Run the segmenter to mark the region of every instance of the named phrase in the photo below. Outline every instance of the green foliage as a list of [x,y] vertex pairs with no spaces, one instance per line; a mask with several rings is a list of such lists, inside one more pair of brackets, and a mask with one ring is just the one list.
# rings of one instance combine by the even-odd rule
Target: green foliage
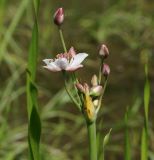
[[142,131],[141,142],[141,160],[148,160],[148,145],[147,142],[148,144],[147,140],[148,140],[146,128],[144,127]]
[[149,109],[150,95],[150,84],[148,78],[148,66],[146,63],[145,67],[145,71],[146,79],[144,89],[144,105],[145,117],[146,129],[148,126],[148,119]]
[[7,46],[11,39],[12,35],[14,32],[20,20],[23,15],[23,13],[25,10],[28,4],[29,0],[22,0],[22,1],[17,11],[16,15],[12,21],[8,29],[7,28],[7,32],[6,32],[2,41],[0,44],[0,62],[1,62],[3,58],[7,58],[3,55],[6,54],[6,50]]
[[146,11],[144,11],[141,7],[142,3],[138,3],[136,0],[134,7],[131,8],[131,13],[130,11],[128,1],[122,1],[124,2],[122,5],[121,1],[116,1],[118,2],[114,5],[110,6],[102,11],[99,15],[91,14],[85,18],[80,21],[81,26],[85,28],[85,32],[88,31],[88,34],[95,40],[99,42],[106,41],[111,41],[112,39],[116,39],[127,46],[131,49],[135,50],[136,49],[144,46],[147,47],[152,46],[151,41],[152,38],[154,41],[154,37],[151,35],[154,35],[153,29],[154,25],[153,20],[153,16],[151,15],[146,16]]
[[[119,43],[120,47],[124,47],[129,53],[129,57],[124,57],[124,53],[119,49],[115,50],[111,43],[112,54],[112,72],[110,82],[110,87],[103,102],[103,111],[100,115],[100,119],[104,116],[103,125],[99,129],[101,135],[113,127],[112,140],[106,148],[106,157],[109,160],[124,159],[124,149],[123,145],[124,139],[122,135],[125,133],[125,124],[122,118],[125,110],[125,106],[132,104],[129,119],[129,127],[131,135],[132,158],[139,159],[138,152],[140,145],[139,132],[143,123],[143,117],[140,111],[142,104],[141,89],[143,85],[143,71],[140,67],[139,63],[139,59],[135,60],[135,53],[139,53],[145,46],[150,52],[153,48],[153,30],[154,26],[153,19],[153,12],[152,1],[145,1],[144,7],[148,10],[141,10],[143,1],[123,1],[123,5],[116,1],[104,1],[102,6],[100,1],[85,1],[85,5],[80,5],[84,3],[80,0],[72,2],[61,2],[61,6],[65,5],[67,17],[66,26],[64,31],[68,42],[68,46],[74,44],[78,51],[83,51],[87,49],[91,60],[86,63],[90,70],[83,70],[81,74],[85,79],[95,71],[96,61],[95,57],[97,53],[91,47],[92,45],[96,46],[99,42],[106,41],[110,42],[110,40]],[[28,151],[27,140],[27,122],[25,92],[25,71],[27,63],[27,47],[31,37],[31,29],[33,24],[31,7],[28,0],[0,0],[0,33],[0,98],[0,159],[5,160],[27,160]],[[37,78],[38,98],[40,105],[40,109],[42,124],[42,142],[40,148],[41,158],[45,160],[58,160],[62,159],[67,160],[76,160],[87,159],[88,148],[86,138],[87,134],[83,124],[83,119],[79,116],[79,112],[71,107],[69,98],[63,88],[57,92],[63,83],[61,79],[60,75],[53,75],[43,71],[41,61],[46,55],[50,58],[54,56],[50,54],[60,53],[62,49],[59,44],[59,36],[57,39],[57,32],[53,33],[56,28],[52,27],[51,16],[57,6],[59,6],[59,2],[46,1],[42,1],[41,10],[39,17],[40,31],[39,36],[40,40],[40,55],[38,60],[39,66],[37,68],[38,74]],[[148,152],[150,160],[154,160],[153,149],[153,144],[150,142]],[[153,64],[149,64],[149,72],[152,81],[153,80],[153,71],[152,73]],[[120,54],[120,58],[118,57],[119,66],[116,63],[117,59],[114,55],[113,50]],[[122,62],[125,62],[125,58],[129,61],[126,68],[123,67]],[[153,138],[152,126],[149,121],[150,134]],[[148,87],[144,87],[147,93],[144,97],[148,97]],[[36,84],[32,83],[31,90],[35,89]],[[134,95],[138,97],[135,101],[131,99]],[[132,73],[128,72],[133,64]],[[74,23],[69,24],[70,17]],[[126,89],[135,88],[130,92]],[[37,111],[35,110],[35,115],[37,120]],[[99,141],[102,145],[102,137]],[[154,60],[152,56],[149,61]],[[151,91],[153,85],[151,80]],[[143,146],[143,155],[145,150]],[[148,104],[148,98],[144,98],[146,99]],[[144,147],[146,143],[142,143]],[[131,2],[135,5],[130,5]],[[120,65],[121,70],[118,70]],[[150,14],[150,7],[152,11]],[[67,28],[69,25],[69,31]],[[153,120],[153,117],[149,118]]]
[[[41,122],[40,117],[38,111],[37,93],[37,89],[35,84],[36,70],[38,54],[38,29],[37,18],[38,10],[37,8],[35,15],[36,16],[32,33],[32,37],[29,54],[28,59],[27,78],[27,101],[28,119],[28,139],[29,145],[30,159],[33,160],[40,160],[39,145],[40,141],[41,129]],[[35,2],[36,4],[36,1]]]

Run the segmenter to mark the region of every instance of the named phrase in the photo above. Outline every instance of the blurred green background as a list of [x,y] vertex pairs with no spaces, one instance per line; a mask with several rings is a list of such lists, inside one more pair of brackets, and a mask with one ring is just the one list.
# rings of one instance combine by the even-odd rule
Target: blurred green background
[[[58,53],[63,51],[57,29],[53,23],[52,16],[58,7],[63,7],[65,11],[65,21],[63,27],[64,34],[66,42],[68,48],[74,46],[78,52],[87,52],[89,56],[84,68],[77,72],[81,79],[90,83],[91,76],[98,72],[99,61],[98,56],[98,48],[100,44],[105,43],[108,47],[110,51],[110,56],[107,61],[111,68],[111,73],[102,108],[99,114],[98,121],[98,131],[102,137],[112,128],[111,138],[106,150],[106,160],[122,160],[124,156],[124,116],[126,108],[130,107],[131,113],[129,120],[129,128],[131,139],[131,148],[132,158],[136,160],[140,158],[140,144],[141,132],[143,125],[143,93],[145,80],[144,69],[144,61],[148,56],[149,70],[149,78],[151,86],[150,116],[150,138],[149,151],[150,159],[154,160],[154,127],[152,123],[154,120],[154,98],[153,100],[154,93],[154,29],[154,0],[103,0],[87,1],[89,0],[67,1],[42,1],[39,14],[39,53],[37,79],[37,83],[39,91],[39,105],[42,122],[42,129],[41,150],[42,160],[76,160],[87,159],[88,147],[86,128],[84,120],[78,110],[72,105],[68,96],[63,88],[63,81],[60,73],[52,73],[43,69],[42,59],[54,57]],[[28,49],[30,44],[33,21],[32,5],[30,0],[1,0],[0,3],[0,97],[0,160],[27,160],[28,155],[27,134],[27,122],[26,99],[25,88],[26,78],[25,71],[27,64]]]

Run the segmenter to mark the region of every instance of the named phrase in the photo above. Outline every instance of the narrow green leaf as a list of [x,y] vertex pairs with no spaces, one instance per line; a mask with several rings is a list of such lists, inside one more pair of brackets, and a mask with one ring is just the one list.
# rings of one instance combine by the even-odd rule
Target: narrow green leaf
[[38,12],[40,3],[40,0],[33,0],[35,12],[37,16]]
[[142,131],[141,145],[141,160],[148,160],[148,152],[147,139],[147,134],[145,126]]
[[128,126],[128,120],[129,112],[127,109],[125,116],[125,153],[124,157],[125,155],[125,160],[131,160],[131,152],[130,139],[129,131]]
[[104,160],[105,156],[105,148],[108,143],[110,138],[110,134],[112,130],[112,127],[107,134],[105,136],[103,140],[103,148],[101,149],[103,149],[101,157],[102,157],[102,160]]
[[109,142],[110,134],[112,130],[111,128],[109,131],[105,136],[103,141],[103,145],[104,149],[105,147],[108,143]]
[[148,63],[146,63],[145,66],[145,77],[146,79],[144,89],[144,126],[142,130],[141,145],[141,160],[147,160],[148,158],[148,118],[149,110],[150,94],[150,84],[148,78]]
[[[35,83],[36,73],[37,62],[38,54],[38,27],[37,18],[39,3],[39,1],[35,0],[34,3],[34,24],[32,32],[32,37],[29,52],[28,59],[27,78],[27,101],[28,119],[28,123],[29,121],[28,128],[28,134],[29,152],[29,159],[32,160],[40,160],[39,146],[41,133],[41,122],[38,110],[37,95],[37,88]],[[37,6],[37,10],[36,8]]]
[[148,116],[149,112],[148,114],[149,110],[148,112],[149,108],[150,96],[150,84],[148,78],[146,78],[146,80],[144,90],[144,107],[145,113],[146,127],[148,124]]
[[36,73],[37,60],[38,54],[38,28],[37,21],[35,21],[35,22],[32,33],[32,38],[30,46],[28,61],[28,71],[30,75],[30,76],[34,82],[35,79]]
[[32,156],[34,160],[38,160],[40,159],[39,150],[40,135],[41,131],[41,123],[38,111],[36,110],[36,106],[35,108],[33,105],[31,114],[30,118],[29,129],[29,142],[31,150],[30,151]]

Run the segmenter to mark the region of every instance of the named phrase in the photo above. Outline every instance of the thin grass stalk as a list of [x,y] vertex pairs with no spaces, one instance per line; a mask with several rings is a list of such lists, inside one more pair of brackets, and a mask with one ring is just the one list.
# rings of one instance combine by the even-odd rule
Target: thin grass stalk
[[148,118],[149,110],[150,94],[150,83],[148,77],[148,63],[146,63],[145,66],[145,77],[146,79],[144,89],[144,126],[142,130],[141,143],[141,160],[148,160],[148,138],[149,140],[148,135]]
[[92,160],[97,160],[97,146],[96,131],[96,122],[95,121],[91,123],[89,123],[87,122],[88,137],[89,141],[89,159]]
[[33,1],[34,15],[34,24],[32,32],[32,36],[29,53],[28,58],[27,77],[27,101],[28,119],[28,135],[29,153],[29,159],[32,160],[40,160],[39,145],[40,141],[41,129],[41,123],[39,114],[38,110],[37,93],[37,89],[35,80],[36,78],[36,72],[38,53],[38,22],[37,18],[38,18],[39,0],[35,0]]
[[129,112],[127,109],[125,116],[125,151],[124,160],[131,160],[131,153],[130,138],[128,125],[129,119]]

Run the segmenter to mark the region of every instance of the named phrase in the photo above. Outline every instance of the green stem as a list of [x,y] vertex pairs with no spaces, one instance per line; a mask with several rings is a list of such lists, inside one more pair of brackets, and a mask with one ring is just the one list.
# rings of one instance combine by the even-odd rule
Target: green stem
[[59,32],[61,41],[63,46],[64,52],[67,52],[66,46],[63,35],[61,28],[59,28]]
[[100,85],[101,84],[102,76],[102,67],[104,59],[101,59],[100,68],[99,66],[99,71],[98,84]]
[[61,72],[63,73],[64,80],[65,88],[66,91],[73,103],[81,110],[80,105],[76,100],[72,94],[69,90],[68,88],[66,78],[67,80],[65,71]]
[[89,139],[89,156],[90,160],[97,160],[97,148],[96,133],[96,122],[94,121],[93,123],[89,123],[87,122],[88,137]]
[[[77,107],[81,110],[80,106],[81,104],[82,103],[79,104],[75,99],[67,87],[66,79],[66,75],[64,71],[63,73],[65,81],[65,87],[66,91],[71,99]],[[60,37],[65,54],[67,51],[66,45],[64,39],[63,33],[60,27],[59,26],[59,31]],[[74,72],[72,76],[71,74],[71,76],[73,80],[73,85],[75,81],[76,83],[78,81]],[[79,99],[79,103],[80,102],[80,98],[76,90],[76,87],[75,89],[76,93]]]
[[103,97],[106,89],[108,78],[108,76],[105,80],[104,86],[103,87],[103,91],[99,99],[98,107],[97,107],[96,112],[97,114],[101,106],[102,100]]

